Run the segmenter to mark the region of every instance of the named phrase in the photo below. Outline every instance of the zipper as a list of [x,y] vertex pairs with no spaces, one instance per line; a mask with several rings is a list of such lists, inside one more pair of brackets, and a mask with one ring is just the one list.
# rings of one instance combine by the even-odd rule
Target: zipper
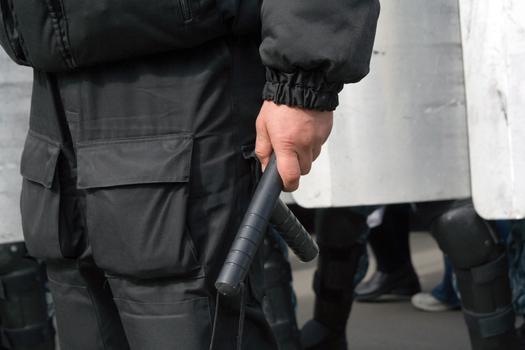
[[192,15],[190,6],[189,1],[191,0],[179,0],[183,21],[186,23],[191,21],[192,19]]

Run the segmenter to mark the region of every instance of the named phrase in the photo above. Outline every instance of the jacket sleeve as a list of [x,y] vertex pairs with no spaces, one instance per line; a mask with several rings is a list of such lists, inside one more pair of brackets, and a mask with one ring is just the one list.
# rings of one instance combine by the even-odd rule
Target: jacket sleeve
[[262,42],[260,49],[262,61],[266,68],[266,82],[263,92],[263,98],[281,104],[319,110],[334,110],[338,104],[338,94],[346,83],[356,83],[368,74],[377,21],[379,14],[379,0],[264,0],[262,6]]

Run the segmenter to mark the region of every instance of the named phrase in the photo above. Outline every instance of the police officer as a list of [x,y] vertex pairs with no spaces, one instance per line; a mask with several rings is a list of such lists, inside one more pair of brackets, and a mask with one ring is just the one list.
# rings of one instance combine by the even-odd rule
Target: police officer
[[[230,349],[241,341],[252,349],[271,349],[277,347],[260,306],[263,295],[261,263],[254,263],[246,281],[247,298],[242,308],[240,298],[216,298],[215,281],[253,191],[253,148],[264,166],[273,148],[286,191],[297,189],[299,176],[308,172],[330,132],[337,96],[344,83],[357,82],[367,74],[379,9],[378,1],[288,1],[274,0],[233,2],[222,0],[130,2],[32,1],[15,0],[1,3],[0,43],[15,62],[35,68],[30,125],[20,170],[24,178],[21,201],[24,234],[29,252],[46,262],[54,300],[61,349]],[[241,334],[237,335],[241,307],[246,314]]]

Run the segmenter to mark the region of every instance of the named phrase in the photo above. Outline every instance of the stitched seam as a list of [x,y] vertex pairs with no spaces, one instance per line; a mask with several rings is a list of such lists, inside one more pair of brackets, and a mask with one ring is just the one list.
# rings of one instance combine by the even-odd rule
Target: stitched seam
[[120,298],[114,298],[112,299],[117,300],[129,303],[143,305],[172,305],[189,303],[202,300],[206,300],[209,298],[205,297],[201,297],[203,298],[197,298],[184,301],[175,302],[155,303],[140,302],[128,300]]
[[46,0],[48,12],[53,24],[53,31],[56,43],[57,43],[58,49],[59,52],[66,64],[70,68],[75,68],[72,57],[71,57],[68,49],[67,49],[64,41],[65,39],[62,34],[62,29],[60,25],[60,19],[64,17],[62,12],[59,12],[63,15],[59,17],[59,13],[54,9],[54,5],[52,4],[52,0]]
[[58,0],[61,8],[62,18],[64,22],[64,29],[62,33],[62,39],[64,43],[65,49],[69,55],[73,67],[77,67],[77,65],[73,56],[69,42],[70,42],[69,37],[68,23],[63,4],[62,0]]
[[136,137],[124,139],[105,140],[83,141],[77,143],[77,148],[87,148],[94,147],[102,145],[114,145],[118,144],[139,143],[144,143],[158,141],[162,141],[172,139],[186,139],[191,140],[195,136],[191,133],[176,133],[178,134],[164,135],[166,136],[144,137]]
[[336,92],[330,90],[315,88],[317,87],[305,86],[297,84],[293,84],[277,82],[267,81],[268,84],[276,85],[281,86],[295,88],[297,88],[305,90],[310,90],[318,92],[329,93],[336,94]]
[[37,133],[34,131],[30,129],[28,132],[28,134],[35,138],[39,140],[47,143],[60,149],[62,147],[60,143],[56,141],[52,140],[48,137]]

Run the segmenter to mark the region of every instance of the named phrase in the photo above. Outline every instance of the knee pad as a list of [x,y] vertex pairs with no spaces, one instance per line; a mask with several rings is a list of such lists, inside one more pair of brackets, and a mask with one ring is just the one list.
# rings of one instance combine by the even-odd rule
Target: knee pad
[[441,249],[455,268],[466,269],[482,265],[495,259],[502,254],[505,250],[500,241],[496,226],[492,223],[486,221],[479,217],[472,206],[469,205],[458,208],[454,208],[439,216],[431,223],[431,229],[433,234]]
[[0,309],[2,344],[6,349],[47,349],[51,350],[55,349],[54,337],[55,333],[52,323],[52,318],[48,316],[45,285],[46,277],[42,266],[32,258],[22,258],[13,270],[0,276]]

